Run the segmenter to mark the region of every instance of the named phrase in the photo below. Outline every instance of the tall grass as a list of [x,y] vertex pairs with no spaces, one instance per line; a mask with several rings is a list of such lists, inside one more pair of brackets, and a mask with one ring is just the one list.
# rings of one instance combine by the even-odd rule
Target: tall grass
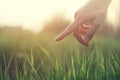
[[[89,48],[81,45],[75,40],[70,37],[70,40],[69,38],[57,43],[53,41],[51,41],[45,44],[39,43],[37,43],[35,47],[31,47],[29,50],[25,50],[21,53],[18,53],[21,55],[15,54],[15,53],[11,55],[6,57],[6,53],[5,55],[6,50],[3,48],[1,48],[2,57],[3,61],[0,65],[0,80],[120,80],[120,45],[119,40],[117,40],[110,38],[105,39],[99,38],[101,39],[96,38],[93,40]],[[10,50],[9,53],[13,53],[12,52],[17,49],[14,46],[14,49]],[[13,55],[17,55],[18,56],[17,58]]]

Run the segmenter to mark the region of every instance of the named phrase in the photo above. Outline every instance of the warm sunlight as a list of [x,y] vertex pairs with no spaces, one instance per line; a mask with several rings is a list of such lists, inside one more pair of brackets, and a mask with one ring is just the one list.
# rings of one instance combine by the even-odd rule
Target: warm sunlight
[[63,13],[67,17],[70,19],[72,19],[75,11],[80,7],[87,1],[89,0],[0,0],[0,24],[3,25],[10,25],[8,26],[12,25],[17,26],[15,25],[23,26],[23,28],[27,29],[31,29],[35,31],[39,31],[37,30],[42,29],[42,24],[45,20],[49,20],[52,17],[54,13],[59,12]]
[[120,11],[119,7],[120,9],[120,4],[119,0],[113,0],[110,5],[108,9],[107,17],[109,24],[116,27],[119,26],[119,25],[120,20],[119,22],[120,13],[119,15]]
[[[120,0],[114,0],[114,2],[110,4],[109,8],[106,12],[110,0],[91,0],[91,2],[85,5],[89,0],[0,0],[0,80],[120,80]],[[113,25],[117,26],[119,27],[113,27]],[[108,10],[107,16],[105,15]],[[110,24],[107,23],[108,20]]]
[[[68,19],[73,19],[75,11],[79,8],[83,6],[88,0],[0,0],[0,25],[6,25],[13,26],[13,25],[15,26],[20,25],[18,26],[23,26],[24,29],[28,29],[32,30],[37,31],[41,29],[42,29],[42,23],[46,20],[52,19],[50,18],[55,15],[54,14],[54,13],[59,12],[63,13]],[[113,12],[113,10],[112,10],[114,7],[111,9],[112,11],[109,11],[108,17],[110,21],[115,22],[115,20],[113,18],[115,14]],[[115,5],[111,5],[113,6]]]

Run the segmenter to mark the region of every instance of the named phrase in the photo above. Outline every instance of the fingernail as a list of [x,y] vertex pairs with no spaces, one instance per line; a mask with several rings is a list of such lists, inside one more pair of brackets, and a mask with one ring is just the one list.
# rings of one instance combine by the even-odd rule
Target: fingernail
[[53,39],[57,41],[61,40],[61,38],[58,34],[58,36]]
[[58,41],[58,37],[55,37],[54,40],[57,41]]

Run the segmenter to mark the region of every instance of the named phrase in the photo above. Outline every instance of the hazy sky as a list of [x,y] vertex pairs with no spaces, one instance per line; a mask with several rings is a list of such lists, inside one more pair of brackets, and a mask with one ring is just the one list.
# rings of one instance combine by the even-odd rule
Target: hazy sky
[[[81,7],[89,0],[0,0],[0,24],[5,25],[3,24],[7,25],[11,25],[9,26],[15,25],[13,26],[18,25],[24,26],[22,27],[26,29],[38,30],[42,28],[42,24],[45,20],[49,20],[53,15],[54,17],[54,13],[60,12],[64,14],[68,19],[73,19],[75,11],[80,7]],[[111,12],[110,13],[109,15],[112,16],[115,14]]]
[[24,28],[37,30],[41,28],[42,26],[43,21],[48,20],[49,20],[51,16],[52,17],[54,13],[59,12],[63,13],[63,14],[70,19],[72,19],[74,15],[74,12],[80,7],[87,1],[89,0],[0,0],[0,24],[15,25],[20,25],[24,26]]

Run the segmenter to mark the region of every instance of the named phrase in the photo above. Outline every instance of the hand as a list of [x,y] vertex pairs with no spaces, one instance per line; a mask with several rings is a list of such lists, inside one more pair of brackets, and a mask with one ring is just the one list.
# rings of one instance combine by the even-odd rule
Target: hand
[[[73,22],[61,33],[54,39],[57,41],[58,41],[62,39],[71,33],[73,33],[73,36],[81,43],[87,46],[89,45],[89,43],[93,37],[95,33],[99,28],[103,22],[106,14],[107,10],[106,8],[101,6],[100,8],[100,6],[96,6],[96,7],[92,4],[91,6],[90,4],[86,6],[82,9],[78,10],[75,14],[75,18]],[[82,34],[83,33],[85,34]]]

